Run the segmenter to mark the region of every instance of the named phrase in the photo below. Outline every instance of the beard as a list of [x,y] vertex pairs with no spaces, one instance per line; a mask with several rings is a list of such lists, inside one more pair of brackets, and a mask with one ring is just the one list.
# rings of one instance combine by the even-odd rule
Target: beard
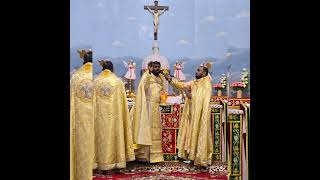
[[159,76],[160,72],[160,70],[158,71],[152,71],[152,72],[155,76]]

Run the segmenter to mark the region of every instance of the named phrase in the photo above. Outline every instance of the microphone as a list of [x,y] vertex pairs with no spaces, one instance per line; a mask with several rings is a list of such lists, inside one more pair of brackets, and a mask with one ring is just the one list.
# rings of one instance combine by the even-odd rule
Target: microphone
[[[160,73],[164,75],[166,75],[164,72],[164,70],[160,70]],[[166,74],[169,75],[171,77],[176,77],[170,74]]]

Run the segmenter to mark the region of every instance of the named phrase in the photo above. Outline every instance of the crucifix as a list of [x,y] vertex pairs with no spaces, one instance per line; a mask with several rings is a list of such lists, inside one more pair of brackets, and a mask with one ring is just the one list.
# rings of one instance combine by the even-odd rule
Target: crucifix
[[169,10],[169,6],[158,6],[158,0],[154,0],[154,5],[152,6],[144,6],[144,10],[148,10],[148,12],[149,12],[153,15],[154,31],[154,40],[157,40],[158,27],[159,23],[159,16],[164,13],[164,12]]

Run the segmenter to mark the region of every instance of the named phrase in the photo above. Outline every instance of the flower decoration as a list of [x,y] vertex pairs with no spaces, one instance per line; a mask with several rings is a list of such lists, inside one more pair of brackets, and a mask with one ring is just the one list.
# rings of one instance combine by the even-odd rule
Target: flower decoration
[[222,84],[215,84],[212,86],[216,89],[223,89],[224,88]]
[[234,82],[232,84],[231,82],[230,88],[231,86],[234,90],[238,90],[243,89],[247,86],[242,82]]
[[248,86],[249,82],[249,74],[245,68],[243,68],[243,72],[241,73],[242,77],[241,80],[244,85],[244,89],[245,88]]
[[213,88],[222,90],[226,88],[227,84],[227,78],[223,73],[221,79],[220,83],[216,84],[213,85]]

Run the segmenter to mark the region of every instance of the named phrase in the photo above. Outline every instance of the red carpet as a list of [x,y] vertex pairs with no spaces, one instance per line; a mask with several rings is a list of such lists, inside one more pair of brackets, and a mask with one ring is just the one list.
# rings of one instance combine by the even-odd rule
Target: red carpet
[[169,162],[154,164],[142,164],[134,162],[135,163],[128,163],[127,168],[120,171],[120,172],[109,175],[103,176],[98,175],[92,179],[97,180],[116,179],[120,180],[139,179],[192,179],[213,180],[227,180],[227,168],[226,164],[220,163],[216,163],[210,167],[206,168],[202,167],[198,167],[178,162]]

